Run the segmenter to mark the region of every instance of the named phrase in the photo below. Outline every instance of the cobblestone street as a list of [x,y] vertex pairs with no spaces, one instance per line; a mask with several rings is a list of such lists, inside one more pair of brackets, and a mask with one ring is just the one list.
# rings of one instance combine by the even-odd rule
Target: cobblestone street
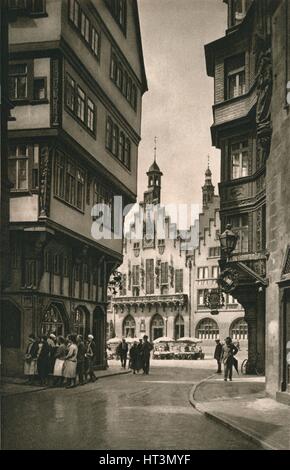
[[100,379],[95,383],[69,390],[63,389],[48,389],[37,392],[2,397],[3,423],[2,448],[9,449],[165,449],[257,449],[256,445],[225,427],[210,420],[193,409],[189,402],[189,393],[193,384],[208,376],[213,370],[201,368],[201,362],[195,362],[192,367],[152,367],[150,376],[128,374]]

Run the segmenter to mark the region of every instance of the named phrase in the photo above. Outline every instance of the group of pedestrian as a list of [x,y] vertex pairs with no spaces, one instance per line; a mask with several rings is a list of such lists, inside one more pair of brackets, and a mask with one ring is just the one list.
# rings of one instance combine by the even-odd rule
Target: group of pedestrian
[[[153,348],[152,344],[148,340],[148,336],[144,335],[143,339],[139,339],[139,342],[135,340],[131,347],[129,353],[129,367],[133,372],[133,374],[139,373],[142,369],[144,375],[148,375],[150,367],[150,353]],[[129,347],[124,337],[119,344],[116,351],[117,354],[120,358],[121,363],[121,367],[125,369],[127,361]]]
[[[96,347],[93,335],[88,335],[87,339],[85,342],[82,335],[70,334],[65,338],[61,336],[56,337],[52,332],[49,336],[43,335],[38,338],[33,334],[29,335],[27,348],[24,360],[24,373],[28,380],[27,383],[33,385],[38,378],[40,385],[65,386],[69,388],[75,387],[77,384],[82,385],[89,381],[95,382],[96,378],[93,370],[95,361],[96,351]],[[50,376],[53,379],[49,383]]]
[[237,346],[233,343],[231,338],[227,336],[223,345],[218,338],[216,341],[216,346],[214,354],[214,359],[216,359],[218,368],[217,373],[220,374],[222,373],[222,363],[224,366],[224,381],[228,380],[232,381],[232,377],[233,367],[234,367],[238,373],[238,362],[235,356],[239,350]]

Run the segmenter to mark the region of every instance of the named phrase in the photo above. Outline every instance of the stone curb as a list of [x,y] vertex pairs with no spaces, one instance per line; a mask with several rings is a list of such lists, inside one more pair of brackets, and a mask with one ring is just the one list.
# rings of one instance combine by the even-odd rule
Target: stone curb
[[189,393],[189,399],[190,403],[197,411],[216,422],[223,425],[228,428],[237,432],[242,436],[247,438],[256,444],[261,445],[263,449],[268,450],[283,450],[269,444],[265,441],[261,439],[256,436],[251,432],[244,429],[238,426],[237,424],[230,421],[223,417],[221,417],[212,412],[207,411],[205,406],[195,400],[194,396],[199,386],[210,379],[216,376],[216,374],[213,374],[195,384],[192,388]]
[[[18,392],[4,393],[0,391],[0,398],[2,399],[7,397],[14,396],[22,394],[32,393],[39,392],[50,389],[52,390],[55,388],[47,386],[43,387],[38,386],[40,387],[34,386],[36,387],[32,389],[22,390]],[[132,372],[128,370],[129,371],[123,371],[113,372],[109,374],[99,375],[101,376],[95,377],[98,379],[96,380],[114,376],[130,374]],[[21,385],[25,385],[23,384],[18,384]]]

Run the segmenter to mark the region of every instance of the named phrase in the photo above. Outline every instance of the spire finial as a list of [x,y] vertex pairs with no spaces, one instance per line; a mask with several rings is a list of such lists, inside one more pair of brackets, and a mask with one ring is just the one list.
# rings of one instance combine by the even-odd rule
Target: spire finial
[[208,169],[210,169],[210,157],[208,154]]
[[154,140],[154,162],[156,162],[156,154],[157,146],[156,148],[157,142],[157,138],[155,135]]

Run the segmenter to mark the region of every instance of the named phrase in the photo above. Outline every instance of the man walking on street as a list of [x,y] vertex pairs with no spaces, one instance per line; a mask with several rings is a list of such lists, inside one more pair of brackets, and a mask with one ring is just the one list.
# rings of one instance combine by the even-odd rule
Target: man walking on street
[[116,353],[120,356],[121,363],[121,367],[126,368],[127,357],[128,353],[128,345],[125,340],[125,338],[123,338],[121,343],[119,343]]
[[225,343],[222,347],[222,351],[221,358],[224,364],[224,380],[225,382],[229,378],[230,381],[232,381],[232,370],[234,362],[234,356],[237,354],[238,350],[234,344],[232,343],[232,339],[228,336],[225,341]]
[[147,375],[149,374],[150,362],[150,353],[153,348],[152,344],[148,341],[148,336],[146,335],[143,337],[142,352],[143,370],[143,374]]
[[219,339],[216,339],[216,346],[214,354],[214,359],[216,359],[217,363],[218,369],[216,373],[220,374],[221,372],[222,374],[221,365],[221,360],[222,348],[222,344],[221,344]]

